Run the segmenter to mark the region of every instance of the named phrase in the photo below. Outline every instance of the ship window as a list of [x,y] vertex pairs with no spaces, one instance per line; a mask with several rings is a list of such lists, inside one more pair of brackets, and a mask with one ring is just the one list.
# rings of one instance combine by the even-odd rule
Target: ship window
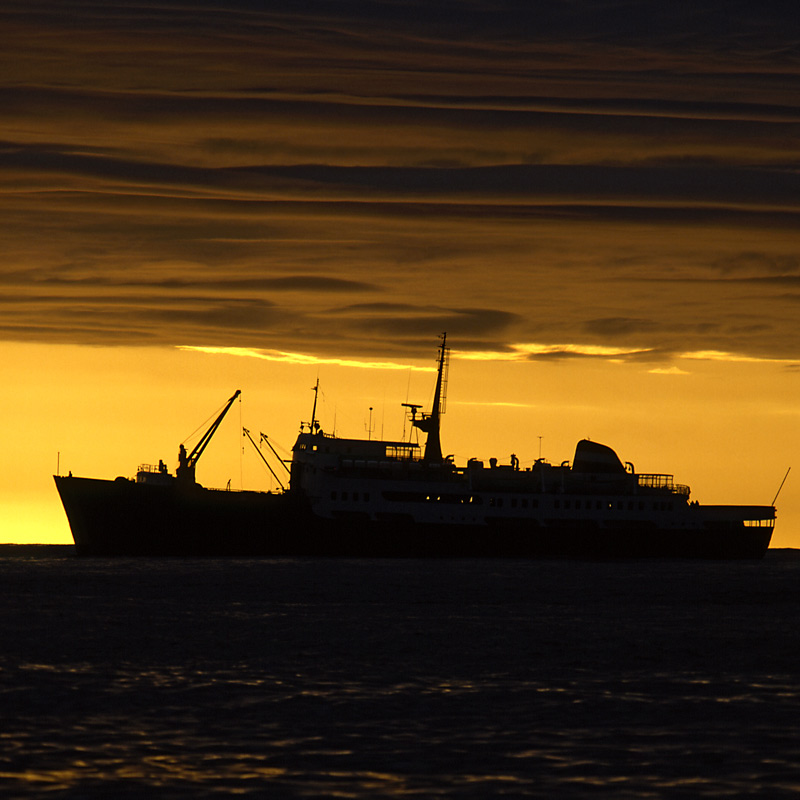
[[554,502],[554,508],[559,509],[560,507],[560,501],[557,499],[555,499]]
[[638,506],[639,510],[643,510],[645,505],[643,501],[639,501],[639,502]]
[[516,497],[515,497],[511,499],[511,506],[512,508],[516,508],[518,502]]
[[363,498],[365,502],[368,502],[370,500],[370,496],[368,492],[365,492]]
[[354,492],[353,495],[353,501],[358,501],[359,499],[359,494],[358,492]]
[[580,509],[581,507],[581,502],[580,500],[576,500],[575,503],[575,507],[576,509]]
[[344,501],[348,500],[348,495],[347,491],[343,491],[341,497],[342,500]]
[[535,498],[532,502],[532,507],[534,508],[538,508],[538,500],[536,499]]
[[332,491],[331,494],[331,500],[336,501],[337,499],[337,493],[336,491]]
[[387,445],[385,449],[385,457],[394,460],[416,460],[418,456],[418,448],[414,445]]
[[618,501],[617,505],[617,509],[619,510],[623,510],[624,506],[624,505],[623,501]]
[[528,507],[528,500],[527,498],[523,498],[521,502],[522,508],[527,509]]
[[564,507],[565,509],[569,509],[571,506],[570,502],[569,500],[565,500],[564,503]]
[[628,510],[633,510],[634,508],[634,503],[633,501],[629,501],[628,506]]

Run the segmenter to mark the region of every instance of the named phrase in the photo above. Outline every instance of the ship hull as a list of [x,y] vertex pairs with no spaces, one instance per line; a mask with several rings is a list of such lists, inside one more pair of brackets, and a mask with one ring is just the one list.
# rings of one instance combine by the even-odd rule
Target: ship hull
[[606,559],[640,558],[759,559],[767,552],[773,527],[746,527],[732,507],[699,508],[696,527],[669,528],[652,521],[546,519],[487,517],[482,524],[441,524],[418,522],[410,514],[344,514],[330,519],[315,515],[300,495],[253,492],[229,492],[175,484],[162,487],[120,479],[114,481],[60,476],[54,478],[69,521],[78,555],[92,556],[405,557],[472,557]]

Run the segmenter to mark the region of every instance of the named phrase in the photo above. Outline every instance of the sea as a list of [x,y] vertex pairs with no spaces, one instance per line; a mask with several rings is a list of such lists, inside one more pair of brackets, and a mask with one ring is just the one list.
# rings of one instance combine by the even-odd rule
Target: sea
[[460,559],[424,560],[76,558],[69,546],[0,546],[0,795],[4,798],[494,798],[796,798],[800,789],[800,552],[771,550],[762,562],[584,562]]

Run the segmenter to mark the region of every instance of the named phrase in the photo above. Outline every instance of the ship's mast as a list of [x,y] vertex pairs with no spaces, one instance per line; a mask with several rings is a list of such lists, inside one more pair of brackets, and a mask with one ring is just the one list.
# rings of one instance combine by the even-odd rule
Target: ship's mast
[[309,432],[314,433],[316,421],[316,410],[318,398],[319,390],[319,378],[317,378],[315,385],[311,390],[314,391],[314,401],[312,410],[311,421],[309,424]]
[[440,419],[445,410],[446,398],[447,376],[449,360],[449,350],[446,346],[446,333],[442,333],[441,338],[441,344],[439,348],[438,361],[437,380],[430,414],[423,414],[421,419],[412,419],[412,425],[427,433],[424,455],[425,462],[441,462],[442,454],[440,438]]

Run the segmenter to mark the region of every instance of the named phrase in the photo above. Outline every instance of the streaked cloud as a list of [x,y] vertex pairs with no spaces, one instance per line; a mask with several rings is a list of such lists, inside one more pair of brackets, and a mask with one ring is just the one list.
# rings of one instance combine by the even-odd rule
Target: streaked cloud
[[276,362],[304,365],[331,365],[364,369],[393,370],[435,372],[435,367],[421,367],[407,364],[384,361],[371,361],[351,359],[321,358],[312,355],[288,352],[254,350],[249,348],[198,346],[185,345],[178,348],[182,350],[193,351],[214,355],[222,355],[251,358]]
[[687,375],[691,373],[678,367],[673,365],[668,367],[656,367],[648,371],[652,374],[671,375]]
[[782,364],[797,360],[800,109],[793,12],[709,2],[691,11],[653,2],[457,3],[447,8],[422,2],[285,6],[232,2],[219,7],[180,2],[63,4],[6,2],[0,12],[6,46],[0,56],[0,209],[5,223],[0,233],[0,336],[16,340],[202,347],[368,363],[417,357],[443,329],[451,333],[455,354],[465,358],[638,360],[664,372],[686,353],[714,352]]
[[681,354],[681,358],[692,360],[733,362],[754,363],[765,363],[790,364],[796,363],[792,359],[760,358],[733,353],[716,351],[699,351],[695,352],[689,352]]
[[597,345],[517,343],[511,345],[506,352],[468,352],[460,353],[458,357],[470,360],[496,360],[519,361],[538,358],[567,357],[599,357],[614,358],[637,355],[645,351]]

